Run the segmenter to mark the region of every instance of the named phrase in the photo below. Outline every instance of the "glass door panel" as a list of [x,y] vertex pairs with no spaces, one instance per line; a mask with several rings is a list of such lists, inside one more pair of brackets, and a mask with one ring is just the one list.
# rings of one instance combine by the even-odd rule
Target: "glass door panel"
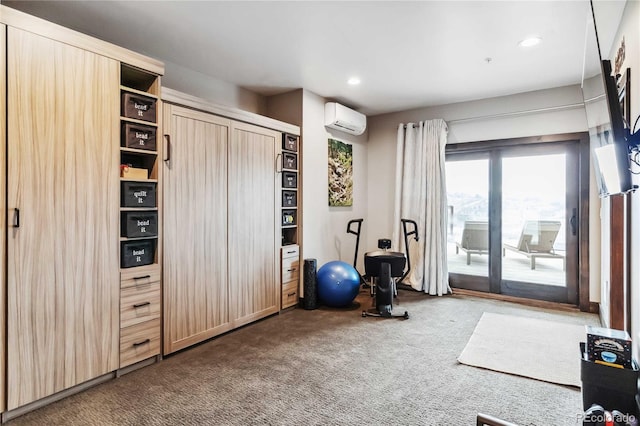
[[514,281],[566,287],[566,196],[567,156],[563,153],[550,155],[534,155],[502,158],[502,281]]
[[452,280],[459,274],[474,276],[488,277],[489,271],[489,241],[488,232],[489,216],[489,158],[473,160],[447,161],[446,166],[447,197],[448,203],[448,267]]

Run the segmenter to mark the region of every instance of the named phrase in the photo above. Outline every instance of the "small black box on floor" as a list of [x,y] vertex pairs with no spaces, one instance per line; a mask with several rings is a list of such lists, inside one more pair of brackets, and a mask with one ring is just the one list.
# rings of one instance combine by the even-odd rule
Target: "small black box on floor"
[[296,207],[297,205],[297,193],[294,191],[283,191],[282,194],[282,207]]
[[121,136],[123,143],[123,147],[130,148],[155,151],[156,149],[156,129],[155,127],[143,125],[135,123],[122,123],[122,129]]
[[122,116],[129,118],[152,122],[156,123],[156,99],[142,95],[127,92],[123,92],[121,96],[121,112]]
[[297,169],[297,154],[284,152],[282,155],[282,165],[283,169]]
[[121,236],[129,238],[152,237],[156,237],[158,232],[158,216],[157,212],[139,212],[135,211],[133,212],[122,212],[121,217]]
[[619,366],[625,368],[632,368],[631,345],[631,336],[625,331],[593,326],[586,326],[587,338],[586,352],[588,360],[597,363],[614,366]]
[[296,225],[296,211],[294,210],[283,210],[282,213],[282,226],[289,226]]
[[638,393],[638,382],[639,372],[637,366],[632,369],[625,369],[597,363],[585,359],[585,343],[581,343],[581,373],[582,389],[583,409],[586,410],[594,404],[598,404],[608,411],[617,410],[623,413],[632,414],[637,417],[638,411],[635,398]]
[[298,137],[294,135],[288,134],[283,134],[283,143],[282,148],[286,150],[293,151],[297,151],[298,149]]
[[121,182],[121,207],[156,207],[156,182]]
[[282,187],[285,188],[297,188],[297,173],[295,172],[282,172]]
[[142,240],[140,241],[129,241],[121,243],[121,268],[127,268],[148,265],[153,263],[154,258],[155,240]]

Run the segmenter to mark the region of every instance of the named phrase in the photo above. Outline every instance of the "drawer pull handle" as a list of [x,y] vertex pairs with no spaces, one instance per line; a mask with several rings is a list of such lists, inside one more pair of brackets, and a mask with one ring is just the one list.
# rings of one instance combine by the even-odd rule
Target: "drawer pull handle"
[[15,208],[14,223],[13,227],[18,228],[20,227],[20,210],[19,208]]
[[297,252],[294,250],[290,250],[292,251],[287,251],[286,254],[293,254]]
[[136,309],[138,308],[150,305],[152,303],[147,301],[147,302],[140,303],[132,305],[134,306],[132,307]]
[[132,343],[134,344],[132,345],[134,348],[139,346],[144,345],[148,343],[150,343],[150,339],[148,338],[141,342]]
[[287,272],[294,272],[298,269],[295,268],[291,268],[293,269],[288,269]]
[[296,292],[291,292],[293,293],[289,293],[288,292],[287,297],[290,297],[296,294]]
[[143,276],[135,277],[133,278],[134,280],[147,279],[152,277],[149,275],[145,275]]

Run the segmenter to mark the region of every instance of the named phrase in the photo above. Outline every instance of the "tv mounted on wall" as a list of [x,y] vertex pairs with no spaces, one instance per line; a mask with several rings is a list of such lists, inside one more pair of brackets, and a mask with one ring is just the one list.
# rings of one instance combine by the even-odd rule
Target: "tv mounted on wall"
[[594,167],[599,193],[601,197],[628,192],[633,189],[630,167],[628,135],[630,131],[626,128],[619,100],[616,80],[612,73],[610,60],[602,60],[596,25],[591,22],[587,38],[584,76],[582,84],[582,90],[585,107]]

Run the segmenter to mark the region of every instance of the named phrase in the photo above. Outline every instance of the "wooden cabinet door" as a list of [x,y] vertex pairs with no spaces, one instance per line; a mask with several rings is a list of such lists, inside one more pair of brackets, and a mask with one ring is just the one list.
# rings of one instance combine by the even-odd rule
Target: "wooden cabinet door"
[[[0,205],[4,206],[6,203],[6,161],[5,157],[6,149],[6,26],[0,23]],[[6,215],[0,213],[0,256],[0,306],[3,307],[0,311],[0,412],[5,411],[5,359],[5,308],[6,304],[5,259],[6,219]]]
[[280,294],[278,282],[279,266],[278,250],[280,229],[276,214],[276,181],[281,175],[276,173],[276,160],[281,137],[281,133],[247,124],[233,122],[231,130],[231,142],[229,148],[229,205],[228,235],[229,245],[229,280],[231,316],[234,327],[244,324],[278,311],[280,304]]
[[8,301],[7,340],[8,409],[15,408],[117,369],[119,352],[119,266],[118,255],[119,157],[119,62],[15,28],[9,28],[7,53],[8,87],[8,212],[7,297]]
[[227,268],[227,160],[228,140],[230,120],[165,103],[164,131],[170,145],[168,150],[169,160],[164,162],[163,181],[164,242],[163,275],[164,301],[164,353],[170,353],[229,330]]

